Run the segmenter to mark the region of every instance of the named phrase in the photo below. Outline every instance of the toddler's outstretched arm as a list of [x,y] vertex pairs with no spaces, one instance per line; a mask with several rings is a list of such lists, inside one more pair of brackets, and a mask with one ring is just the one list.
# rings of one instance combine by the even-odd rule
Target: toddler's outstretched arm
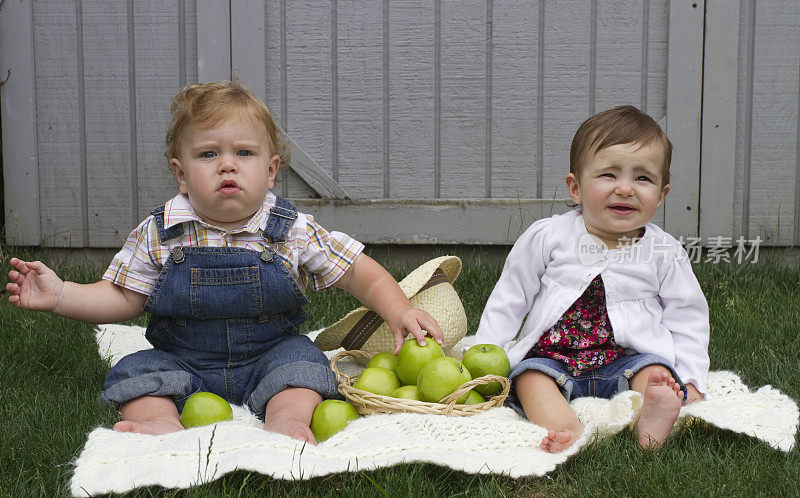
[[437,342],[441,344],[444,338],[438,323],[425,311],[413,307],[393,277],[380,265],[365,254],[361,254],[339,280],[334,285],[347,291],[383,318],[389,327],[395,339],[394,355],[400,350],[408,333],[412,334],[420,344],[424,344],[425,330]]
[[108,323],[134,319],[141,315],[147,296],[123,288],[104,280],[90,284],[80,284],[72,282],[65,282],[51,269],[39,261],[27,262],[14,257],[9,261],[16,270],[9,271],[10,282],[5,286],[9,296],[9,304],[24,309],[49,312],[65,317],[92,323]]

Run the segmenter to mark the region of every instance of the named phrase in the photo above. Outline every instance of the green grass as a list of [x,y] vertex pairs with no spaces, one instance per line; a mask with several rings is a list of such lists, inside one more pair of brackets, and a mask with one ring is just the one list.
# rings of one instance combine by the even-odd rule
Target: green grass
[[[259,474],[236,472],[205,485],[182,492],[153,488],[135,490],[130,496],[524,496],[628,495],[739,496],[800,495],[800,451],[784,454],[755,439],[694,423],[658,452],[639,453],[629,432],[596,442],[544,478],[512,479],[504,477],[467,474],[432,465],[412,464],[293,482],[275,480]],[[97,400],[108,366],[97,356],[92,326],[39,313],[21,311],[8,305],[6,295],[0,295],[0,478],[0,496],[66,496],[73,461],[85,443],[87,433],[97,426],[111,426],[117,414]],[[771,384],[796,400],[800,399],[800,343],[797,330],[800,325],[800,269],[783,265],[776,259],[756,265],[697,265],[696,272],[710,303],[712,328],[710,351],[712,369],[736,371],[752,387]],[[464,270],[455,285],[467,309],[470,333],[474,333],[483,306],[500,272],[499,265],[466,260]],[[305,330],[314,330],[337,319],[357,305],[354,299],[339,290],[311,293],[310,318]],[[14,250],[13,255],[30,259],[41,259],[51,264],[63,278],[80,282],[95,281],[103,268],[49,261],[47,251]],[[5,276],[12,250],[0,246],[0,267]],[[397,277],[405,274],[409,267],[392,269]]]

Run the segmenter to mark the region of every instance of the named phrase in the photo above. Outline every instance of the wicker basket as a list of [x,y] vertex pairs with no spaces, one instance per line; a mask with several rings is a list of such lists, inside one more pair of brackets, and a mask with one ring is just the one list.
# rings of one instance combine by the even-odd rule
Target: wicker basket
[[[338,360],[347,357],[353,357],[357,360],[368,361],[372,355],[364,351],[358,350],[338,352],[331,360],[331,367],[335,374],[339,383],[339,391],[357,410],[362,415],[381,413],[412,413],[466,416],[473,415],[497,406],[502,406],[509,392],[510,384],[508,378],[495,375],[486,375],[465,383],[454,392],[442,400],[443,403],[435,403],[378,395],[352,387],[355,378],[340,372],[337,367]],[[502,386],[501,392],[482,403],[471,405],[455,404],[456,399],[477,385],[488,384],[492,382],[499,382]]]

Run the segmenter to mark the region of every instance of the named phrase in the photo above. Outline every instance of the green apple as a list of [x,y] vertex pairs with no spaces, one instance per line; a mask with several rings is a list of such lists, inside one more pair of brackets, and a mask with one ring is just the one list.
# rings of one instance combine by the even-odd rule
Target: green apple
[[186,428],[201,426],[215,423],[223,421],[232,420],[232,410],[230,404],[223,398],[215,394],[208,392],[197,392],[189,397],[185,403],[180,418],[182,425]]
[[396,357],[393,353],[388,351],[378,353],[372,357],[366,367],[382,367],[392,371],[396,371]]
[[486,400],[474,389],[470,390],[466,399],[463,404],[468,405],[472,405],[482,403]]
[[416,385],[406,385],[399,388],[392,392],[391,396],[395,398],[408,399],[420,401],[421,400]]
[[380,367],[367,367],[359,376],[352,387],[380,395],[390,396],[393,391],[400,387],[400,382],[397,376],[393,371]]
[[426,346],[420,346],[412,336],[402,347],[397,355],[396,372],[400,380],[403,385],[411,385],[415,384],[419,373],[423,366],[432,359],[437,358],[444,357],[444,352],[440,345],[431,338],[426,336]]
[[326,440],[336,433],[342,430],[350,421],[359,418],[359,414],[356,408],[351,404],[345,401],[339,400],[329,399],[321,402],[315,409],[312,415],[312,419],[310,424],[310,428],[318,443]]
[[[420,397],[424,401],[437,403],[452,393],[464,383],[472,380],[470,372],[456,359],[449,357],[440,357],[432,360],[425,364],[418,374],[417,387]],[[468,392],[457,399],[456,404],[462,404],[466,400]]]
[[[475,378],[491,374],[506,377],[510,374],[510,364],[506,353],[501,347],[491,344],[480,344],[470,347],[461,360],[463,364]],[[492,383],[475,386],[474,390],[484,396],[491,396],[497,394],[503,389],[499,382],[492,382]]]

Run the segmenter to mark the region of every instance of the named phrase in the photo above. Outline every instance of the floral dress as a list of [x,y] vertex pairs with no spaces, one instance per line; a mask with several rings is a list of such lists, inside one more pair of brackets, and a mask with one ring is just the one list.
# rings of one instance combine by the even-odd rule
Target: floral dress
[[607,313],[603,281],[598,274],[584,292],[549,330],[544,332],[542,336],[527,354],[526,358],[542,357],[555,359],[564,362],[573,376],[578,376],[583,372],[609,364],[625,354],[623,348],[614,343],[612,327]]

